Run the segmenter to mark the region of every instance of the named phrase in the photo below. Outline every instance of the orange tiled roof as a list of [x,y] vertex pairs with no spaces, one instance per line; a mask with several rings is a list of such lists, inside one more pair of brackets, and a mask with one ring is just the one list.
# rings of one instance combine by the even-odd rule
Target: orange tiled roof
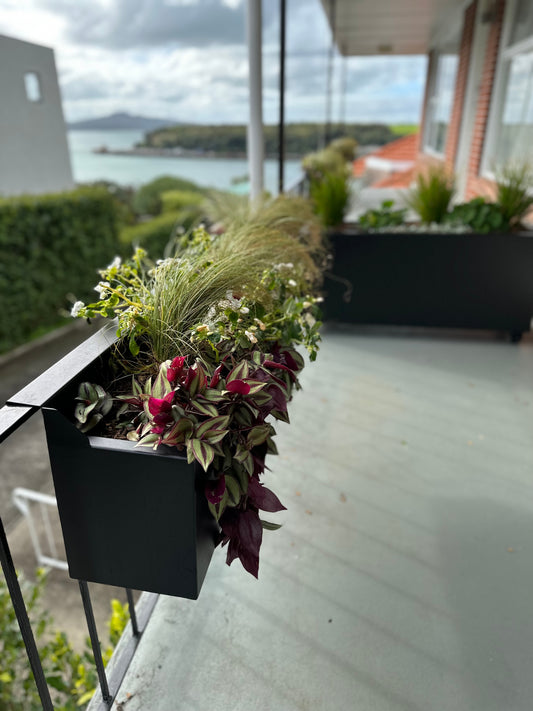
[[393,188],[401,188],[410,186],[414,177],[414,167],[407,170],[393,173],[373,183],[371,187],[380,188],[390,187]]
[[418,147],[419,137],[418,133],[401,137],[381,147],[369,154],[358,159],[353,162],[353,173],[354,177],[361,177],[364,173],[366,169],[366,160],[369,156],[395,161],[415,161]]

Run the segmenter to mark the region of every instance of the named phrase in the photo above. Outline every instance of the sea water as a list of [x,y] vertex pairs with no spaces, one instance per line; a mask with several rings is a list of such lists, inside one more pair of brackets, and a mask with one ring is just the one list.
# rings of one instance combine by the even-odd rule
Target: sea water
[[[74,180],[79,183],[105,180],[128,186],[137,187],[161,175],[171,175],[187,179],[202,185],[222,189],[246,192],[248,188],[248,182],[233,184],[231,180],[243,178],[249,171],[246,159],[212,158],[192,158],[126,155],[111,155],[103,153],[94,153],[94,149],[105,147],[109,149],[128,149],[143,138],[143,132],[128,130],[102,131],[81,130],[71,130],[67,133]],[[264,167],[265,189],[276,195],[278,183],[278,163],[274,160],[266,160]],[[286,187],[298,179],[300,171],[300,162],[296,160],[287,160],[284,165],[284,181]]]

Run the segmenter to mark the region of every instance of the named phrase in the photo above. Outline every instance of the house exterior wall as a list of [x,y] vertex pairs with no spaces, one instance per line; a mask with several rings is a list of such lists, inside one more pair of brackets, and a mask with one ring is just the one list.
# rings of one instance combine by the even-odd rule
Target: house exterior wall
[[[459,63],[444,156],[440,157],[425,153],[421,144],[416,165],[417,172],[425,172],[431,167],[440,167],[456,173],[462,173],[459,180],[459,200],[468,200],[477,195],[494,196],[495,183],[481,175],[481,168],[499,53],[506,0],[497,0],[493,4],[483,0],[474,0],[464,11],[463,26],[459,51]],[[482,66],[477,68],[475,61],[475,53],[482,53]],[[427,114],[426,105],[431,98],[426,88],[423,117]]]
[[[53,52],[51,49],[0,35],[0,195],[9,196],[27,193],[34,194],[67,190],[74,186],[67,143],[65,126]],[[37,76],[40,87],[41,100],[29,100],[25,86],[25,74],[30,72]]]

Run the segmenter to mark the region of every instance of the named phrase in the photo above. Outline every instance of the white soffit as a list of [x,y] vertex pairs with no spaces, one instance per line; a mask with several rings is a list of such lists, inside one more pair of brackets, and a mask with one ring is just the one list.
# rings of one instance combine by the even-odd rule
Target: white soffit
[[331,27],[333,18],[335,42],[341,54],[345,56],[376,55],[415,55],[426,54],[433,45],[435,36],[446,32],[446,26],[456,25],[462,21],[463,10],[469,3],[462,0],[321,0],[326,16]]

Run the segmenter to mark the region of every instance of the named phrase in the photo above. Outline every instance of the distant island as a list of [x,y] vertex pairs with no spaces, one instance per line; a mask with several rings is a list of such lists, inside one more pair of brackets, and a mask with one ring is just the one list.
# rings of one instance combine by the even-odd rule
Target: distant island
[[[69,129],[82,130],[138,130],[144,132],[144,139],[131,148],[109,148],[105,144],[93,150],[97,153],[104,154],[170,157],[246,158],[246,139],[247,127],[243,125],[218,124],[214,125],[173,123],[166,119],[136,116],[123,112],[104,117],[75,122],[68,125]],[[336,123],[329,127],[328,140],[346,136],[353,138],[363,150],[386,144],[394,139],[417,130],[417,126],[405,125],[391,126],[377,123],[367,124],[358,123],[344,124]],[[325,128],[323,123],[290,123],[285,126],[285,158],[297,159],[320,148],[324,144]],[[273,158],[278,157],[278,125],[264,125],[264,144],[266,157]]]
[[91,119],[87,119],[74,122],[69,122],[67,125],[68,129],[77,130],[129,130],[150,131],[165,127],[176,126],[178,122],[168,119],[155,118],[129,114],[126,112],[119,112],[107,116]]

